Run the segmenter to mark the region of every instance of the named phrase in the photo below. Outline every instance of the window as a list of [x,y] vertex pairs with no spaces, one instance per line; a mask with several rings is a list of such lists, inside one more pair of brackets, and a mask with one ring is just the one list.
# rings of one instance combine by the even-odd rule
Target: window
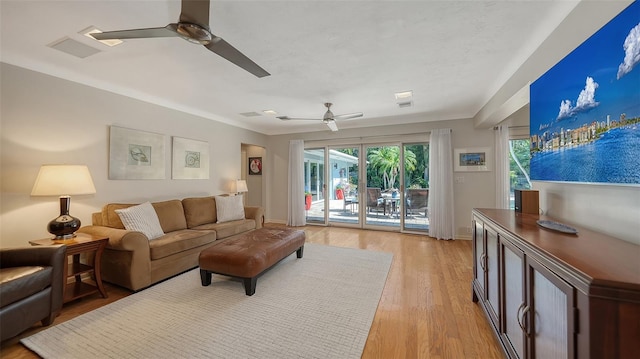
[[515,206],[514,199],[514,189],[531,189],[530,172],[530,139],[511,139],[509,142],[509,158],[510,166],[509,170],[510,184],[510,207],[512,210]]

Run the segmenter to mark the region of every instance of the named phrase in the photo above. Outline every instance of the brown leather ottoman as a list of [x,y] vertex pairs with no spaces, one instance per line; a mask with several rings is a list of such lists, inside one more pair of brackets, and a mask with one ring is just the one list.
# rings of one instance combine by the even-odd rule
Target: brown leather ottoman
[[297,252],[297,258],[302,258],[305,239],[305,231],[286,228],[263,228],[258,229],[223,240],[202,251],[199,256],[199,262],[202,286],[207,286],[211,284],[211,274],[213,273],[242,278],[244,283],[246,295],[254,295],[256,286],[257,277],[286,257],[294,252]]

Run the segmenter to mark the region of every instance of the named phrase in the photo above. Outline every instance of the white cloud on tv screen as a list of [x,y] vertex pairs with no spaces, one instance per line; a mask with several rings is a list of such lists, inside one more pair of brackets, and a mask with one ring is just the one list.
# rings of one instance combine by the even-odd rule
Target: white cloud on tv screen
[[576,107],[572,106],[572,102],[569,100],[565,100],[561,101],[557,120],[559,120],[570,117],[578,113],[595,107],[599,105],[599,102],[595,101],[595,92],[599,85],[593,78],[588,76],[586,79],[584,89],[580,93],[576,102]]
[[625,56],[623,62],[619,66],[617,75],[617,79],[619,79],[631,71],[640,61],[640,23],[630,31],[624,42],[623,47],[625,51]]

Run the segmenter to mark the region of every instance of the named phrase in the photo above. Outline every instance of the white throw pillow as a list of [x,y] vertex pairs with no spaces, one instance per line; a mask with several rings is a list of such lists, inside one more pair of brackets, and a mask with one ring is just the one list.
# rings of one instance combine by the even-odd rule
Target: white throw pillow
[[141,204],[123,209],[115,210],[127,230],[139,231],[146,235],[149,240],[157,238],[165,234],[162,229],[156,212],[150,202],[146,202]]
[[217,217],[217,223],[225,222],[244,219],[245,217],[243,201],[243,195],[237,195],[235,196],[215,196],[216,203]]

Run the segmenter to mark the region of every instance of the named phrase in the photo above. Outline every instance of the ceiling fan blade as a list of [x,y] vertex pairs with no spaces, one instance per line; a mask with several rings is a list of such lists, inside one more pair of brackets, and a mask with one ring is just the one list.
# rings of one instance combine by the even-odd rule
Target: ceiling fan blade
[[266,71],[223,39],[219,37],[215,37],[208,45],[203,45],[208,49],[238,66],[260,78],[271,75]]
[[338,131],[337,125],[336,124],[334,120],[329,120],[325,122],[328,127],[334,132]]
[[182,0],[180,19],[180,22],[183,22],[197,24],[203,27],[209,28],[209,27],[210,0]]
[[360,112],[358,113],[345,114],[334,116],[334,119],[341,120],[347,120],[362,117],[364,113]]
[[134,29],[130,30],[113,31],[90,34],[97,40],[125,39],[146,38],[171,37],[179,36],[175,30],[177,25],[175,24],[170,24],[165,27],[155,28]]
[[322,119],[303,118],[293,118],[286,116],[279,116],[275,118],[277,118],[281,120],[286,120],[284,121],[291,120],[301,120],[318,121],[322,121]]

